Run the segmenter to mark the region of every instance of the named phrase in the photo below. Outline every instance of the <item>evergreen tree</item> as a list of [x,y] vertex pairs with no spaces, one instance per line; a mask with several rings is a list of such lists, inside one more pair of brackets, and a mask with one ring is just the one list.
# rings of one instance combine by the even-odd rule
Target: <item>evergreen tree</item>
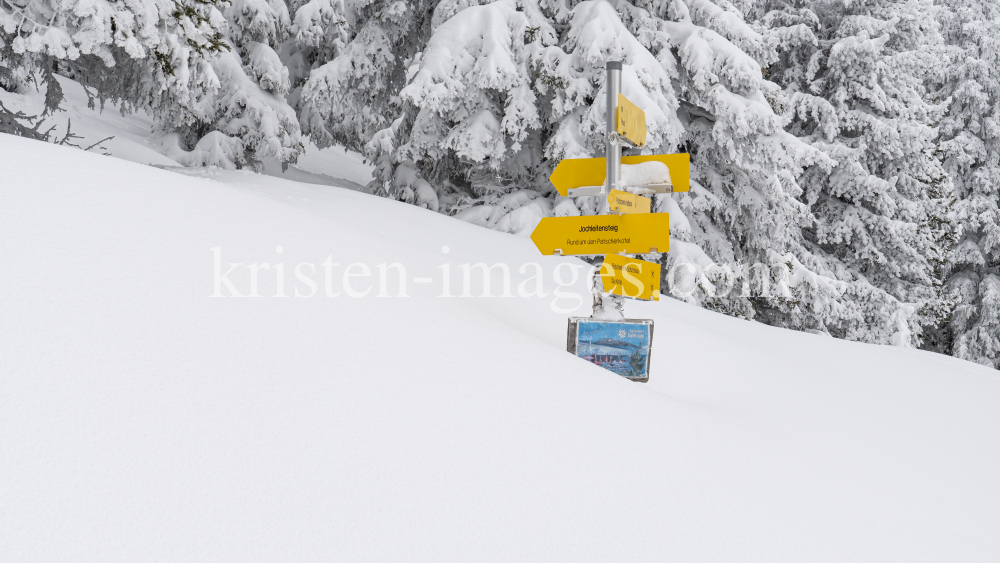
[[151,112],[159,129],[170,134],[164,141],[167,152],[184,163],[232,166],[255,164],[268,157],[285,162],[293,160],[301,149],[296,117],[281,97],[288,81],[272,48],[289,25],[283,4],[249,0],[229,4],[198,0],[72,1],[37,0],[0,0],[0,87],[19,91],[34,82],[46,87],[46,111],[56,110],[63,96],[54,75],[59,72],[80,82],[101,103],[120,103],[123,111],[142,109]]
[[[361,0],[351,5],[352,21],[344,20],[343,36],[351,39],[340,48],[341,39],[339,35],[334,45],[324,44],[328,53],[338,52],[335,58],[313,70],[302,89],[300,119],[303,128],[320,148],[339,143],[352,150],[362,151],[375,134],[392,124],[402,113],[402,103],[398,95],[406,80],[409,67],[426,42],[430,29],[432,3],[425,0],[402,2],[395,0]],[[336,18],[336,9],[323,12],[311,3],[303,6],[296,15],[296,23],[317,20],[312,16],[302,15],[304,10],[326,13],[331,20]]]
[[126,108],[147,105],[154,106],[163,100],[166,92],[183,103],[195,102],[204,91],[196,79],[205,67],[207,57],[226,49],[220,32],[226,23],[215,2],[172,2],[145,0],[130,3],[101,0],[95,2],[40,0],[0,0],[0,84],[7,90],[17,91],[39,81],[47,88],[46,111],[55,111],[63,95],[52,73],[57,70],[73,77],[92,90],[100,101],[124,102]]
[[[649,2],[662,20],[658,57],[675,65],[681,103],[678,114],[685,128],[685,146],[692,155],[692,192],[677,197],[678,207],[670,212],[683,222],[674,229],[677,239],[695,241],[717,263],[732,265],[733,272],[710,263],[696,276],[710,281],[709,272],[716,275],[701,301],[711,308],[789,328],[823,330],[846,314],[837,301],[846,287],[820,270],[808,265],[810,255],[803,245],[801,230],[813,222],[809,210],[796,199],[803,192],[796,179],[807,165],[826,170],[833,163],[817,150],[784,131],[782,118],[774,112],[786,104],[778,87],[763,78],[762,66],[773,54],[765,37],[749,26],[735,9],[725,10],[706,0],[687,0],[683,2]],[[710,288],[737,282],[730,292]],[[705,263],[705,259],[687,258],[691,263]]]
[[286,5],[280,0],[231,0],[225,11],[224,39],[227,48],[208,60],[211,73],[206,79],[210,84],[209,93],[196,105],[166,105],[166,112],[159,112],[158,126],[173,133],[166,138],[165,148],[168,155],[187,165],[215,165],[229,168],[247,166],[259,168],[267,158],[284,164],[294,161],[303,149],[297,117],[285,98],[290,88],[289,72],[281,60],[276,50],[287,37],[291,23]]
[[950,98],[949,112],[940,127],[946,169],[953,179],[958,199],[950,218],[959,230],[959,240],[949,255],[945,269],[949,287],[957,301],[950,323],[953,356],[1000,369],[1000,206],[1000,70],[1000,9],[996,4],[956,0],[950,4],[953,9],[943,20],[946,39],[954,47],[945,70],[940,96]]
[[280,51],[281,59],[289,70],[291,89],[288,96],[290,104],[300,113],[302,108],[300,100],[302,88],[313,70],[334,59],[344,48],[350,39],[349,35],[352,28],[348,20],[349,15],[343,0],[287,0],[288,11],[294,15],[289,38],[282,45]]
[[845,297],[856,311],[854,322],[835,327],[837,335],[872,342],[920,343],[925,330],[933,332],[948,314],[941,290],[941,270],[950,235],[945,219],[951,190],[935,151],[935,127],[945,108],[930,101],[926,86],[941,69],[942,42],[932,4],[927,0],[795,3],[780,1],[767,3],[759,22],[779,48],[780,57],[767,68],[769,77],[783,87],[789,101],[787,130],[825,152],[837,165],[831,168],[810,167],[799,180],[804,189],[801,198],[817,217],[815,226],[804,230],[806,243],[815,260],[810,265],[851,284]]

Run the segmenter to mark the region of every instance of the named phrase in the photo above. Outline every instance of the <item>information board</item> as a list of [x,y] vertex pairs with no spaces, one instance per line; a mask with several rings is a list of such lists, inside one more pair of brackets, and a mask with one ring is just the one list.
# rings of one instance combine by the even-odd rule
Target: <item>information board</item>
[[588,317],[570,317],[569,322],[567,344],[568,351],[581,358],[633,381],[642,382],[648,381],[653,331],[653,321],[649,319],[624,319],[612,321],[598,320]]

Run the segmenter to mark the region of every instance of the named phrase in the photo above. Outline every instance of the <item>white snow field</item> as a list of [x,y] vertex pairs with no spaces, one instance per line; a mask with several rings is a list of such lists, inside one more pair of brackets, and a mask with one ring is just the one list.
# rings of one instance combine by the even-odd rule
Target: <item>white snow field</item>
[[[650,382],[635,384],[565,352],[567,299],[552,300],[557,266],[564,275],[578,259],[540,256],[529,239],[487,230],[419,208],[343,189],[233,171],[188,175],[0,134],[0,560],[6,563],[269,562],[974,562],[1000,559],[1000,385],[996,371],[927,352],[857,344],[737,320],[671,300],[626,304],[627,316],[656,319]],[[528,276],[517,272],[523,263],[541,264],[547,297],[442,297],[445,264],[451,271],[449,293],[461,294],[461,263],[510,264],[513,294]],[[241,295],[251,292],[248,264],[259,263],[258,297],[234,297],[222,279],[216,294],[215,255],[233,286]],[[397,262],[406,267],[406,297],[398,297],[397,269],[388,269],[387,297],[379,297],[378,264]],[[293,272],[300,262],[318,292],[313,296]],[[323,261],[331,264],[333,298],[326,296]],[[587,293],[583,276],[565,292]],[[501,293],[497,268],[492,293]]]

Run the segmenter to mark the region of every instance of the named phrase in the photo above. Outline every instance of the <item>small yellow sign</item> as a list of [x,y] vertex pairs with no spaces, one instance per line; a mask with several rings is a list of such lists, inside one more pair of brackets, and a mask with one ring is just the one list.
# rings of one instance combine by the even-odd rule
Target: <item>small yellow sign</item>
[[[606,158],[565,159],[560,161],[550,176],[550,180],[561,195],[565,196],[569,195],[568,190],[589,186],[599,186],[604,183],[606,172]],[[653,161],[663,162],[669,170],[673,192],[684,192],[689,191],[690,157],[688,153],[636,156],[626,156],[622,158],[621,163],[630,165]]]
[[543,255],[590,255],[621,252],[631,254],[664,253],[669,251],[669,213],[647,213],[644,214],[555,217],[544,217],[530,236],[532,240]]
[[609,210],[615,212],[623,214],[646,213],[650,213],[651,209],[651,199],[646,197],[618,190],[611,190],[608,196]]
[[620,93],[619,92],[618,97],[617,120],[617,133],[630,141],[637,146],[641,147],[645,145],[647,134],[646,120],[644,111]]
[[616,254],[607,254],[601,267],[600,274],[605,292],[632,298],[647,300],[659,300],[661,266],[657,263],[630,258]]

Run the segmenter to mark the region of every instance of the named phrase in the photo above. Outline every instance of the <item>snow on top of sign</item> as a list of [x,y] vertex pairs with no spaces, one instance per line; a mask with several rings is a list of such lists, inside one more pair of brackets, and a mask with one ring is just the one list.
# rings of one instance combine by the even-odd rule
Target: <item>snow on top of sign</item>
[[635,188],[640,188],[644,186],[656,184],[671,184],[669,170],[665,163],[657,161],[649,161],[631,165],[627,164],[621,164],[620,181],[621,186],[627,191],[636,192]]

